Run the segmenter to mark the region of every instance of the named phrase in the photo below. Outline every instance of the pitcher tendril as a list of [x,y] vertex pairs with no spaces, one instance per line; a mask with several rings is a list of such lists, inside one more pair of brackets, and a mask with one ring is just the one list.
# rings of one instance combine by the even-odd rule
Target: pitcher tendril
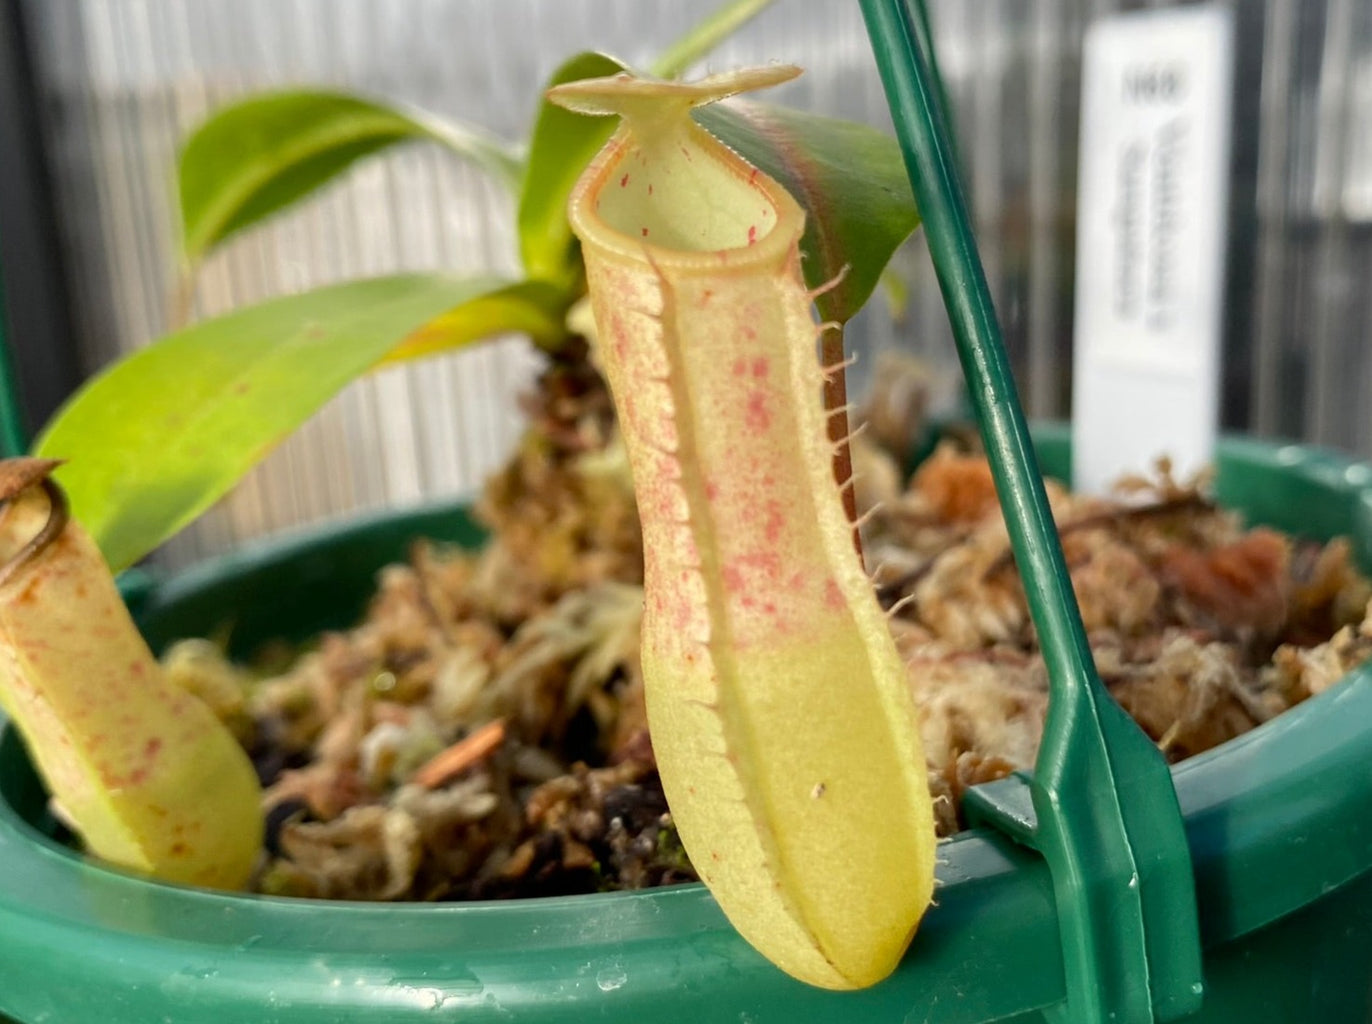
[[48,475],[61,464],[61,460],[26,458],[16,458],[0,462],[0,508],[32,486],[40,486],[48,499],[48,516],[40,530],[0,567],[0,587],[7,582],[32,559],[53,543],[67,525],[69,518],[69,509],[65,491]]

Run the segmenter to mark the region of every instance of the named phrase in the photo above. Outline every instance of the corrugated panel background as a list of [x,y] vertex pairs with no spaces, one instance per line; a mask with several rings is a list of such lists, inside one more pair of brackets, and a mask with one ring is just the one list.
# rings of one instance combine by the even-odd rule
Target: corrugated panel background
[[[642,65],[717,1],[561,0],[27,0],[83,362],[90,371],[164,330],[175,249],[172,169],[178,140],[215,105],[254,88],[327,82],[416,104],[515,138],[523,133],[545,76],[572,51],[596,47]],[[1330,443],[1372,455],[1372,287],[1372,5],[1365,0],[1234,0],[1239,42],[1224,409],[1228,426]],[[1076,148],[1081,36],[1091,17],[1147,4],[1081,0],[934,0],[933,16],[988,270],[1028,408],[1036,416],[1065,415],[1069,394]],[[385,372],[347,390],[213,512],[170,546],[167,557],[178,563],[294,523],[471,490],[503,457],[520,429],[513,400],[535,363],[517,339],[495,347]],[[336,280],[406,268],[515,269],[511,201],[479,174],[435,149],[416,146],[364,164],[307,208],[269,223],[210,261],[195,297],[198,315]],[[807,74],[775,99],[879,125],[889,124],[857,5],[829,0],[780,0],[710,59],[715,68],[782,58],[807,66]],[[932,274],[917,245],[903,262],[915,280],[906,324],[875,310],[853,332],[861,348],[898,344],[923,354],[955,380],[950,341]]]

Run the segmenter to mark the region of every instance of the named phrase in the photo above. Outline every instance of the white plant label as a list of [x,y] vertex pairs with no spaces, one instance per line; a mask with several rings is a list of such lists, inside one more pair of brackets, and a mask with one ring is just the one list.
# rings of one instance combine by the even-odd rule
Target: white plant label
[[1203,6],[1125,14],[1100,19],[1089,28],[1085,41],[1079,177],[1073,407],[1074,486],[1099,493],[1125,473],[1146,471],[1164,454],[1183,475],[1211,462],[1218,425],[1218,397],[1233,54],[1231,11]]

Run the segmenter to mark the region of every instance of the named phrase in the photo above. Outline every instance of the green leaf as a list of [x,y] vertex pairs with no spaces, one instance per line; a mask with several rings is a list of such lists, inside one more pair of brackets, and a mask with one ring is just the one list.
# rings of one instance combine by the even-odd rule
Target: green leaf
[[[581,266],[573,236],[566,217],[566,204],[576,180],[614,131],[615,121],[610,118],[591,119],[542,100],[530,143],[526,173],[519,201],[518,224],[520,254],[528,277],[570,290],[580,278]],[[547,88],[571,81],[614,75],[626,70],[625,66],[604,54],[586,52],[573,57],[560,66],[547,83]]]
[[56,416],[35,445],[36,453],[69,460],[55,475],[68,492],[74,514],[93,535],[115,572],[127,566],[202,513],[273,447],[345,385],[368,370],[417,329],[457,305],[500,286],[500,282],[421,275],[404,275],[343,284],[271,301],[181,330],[126,358],[87,383]]
[[693,113],[702,126],[787,188],[808,214],[803,242],[805,280],[814,289],[831,282],[847,268],[843,280],[815,300],[823,318],[845,322],[867,302],[892,254],[920,223],[897,141],[868,126],[758,103],[729,103],[700,108]]
[[542,348],[552,348],[568,334],[565,324],[566,304],[563,293],[544,282],[523,281],[475,297],[455,307],[421,327],[387,355],[384,362],[395,362],[428,356],[500,334],[520,332]]
[[183,150],[178,171],[185,257],[192,265],[229,236],[290,205],[338,176],[357,160],[399,142],[421,139],[436,141],[482,165],[514,188],[522,173],[521,164],[509,146],[478,129],[448,124],[433,118],[343,93],[311,90],[267,93],[249,98],[218,111],[191,136]]
[[675,78],[682,74],[769,5],[773,0],[733,0],[712,13],[670,46],[650,65],[649,72],[659,78]]

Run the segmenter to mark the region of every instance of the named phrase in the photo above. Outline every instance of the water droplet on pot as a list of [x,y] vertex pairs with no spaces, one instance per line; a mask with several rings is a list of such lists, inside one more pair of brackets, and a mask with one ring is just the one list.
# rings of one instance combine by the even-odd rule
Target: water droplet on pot
[[597,975],[597,984],[601,991],[607,992],[616,990],[627,982],[627,975],[622,968],[615,966],[600,970]]

